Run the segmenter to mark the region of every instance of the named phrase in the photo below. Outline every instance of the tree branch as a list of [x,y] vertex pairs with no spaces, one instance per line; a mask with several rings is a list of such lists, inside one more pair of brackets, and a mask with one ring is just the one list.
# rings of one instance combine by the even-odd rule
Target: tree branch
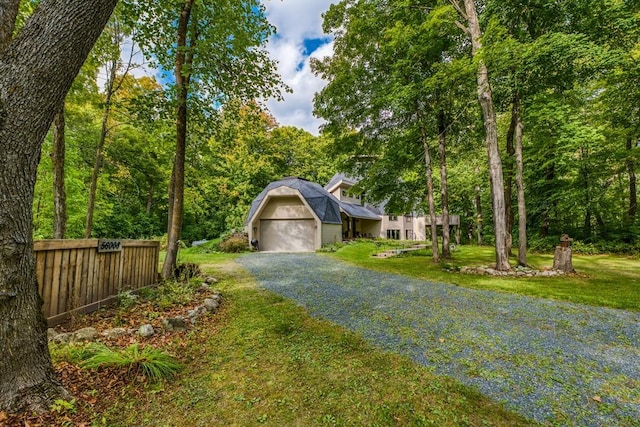
[[449,0],[449,1],[456,10],[462,17],[464,20],[468,20],[468,17],[463,7],[461,7],[457,0]]
[[20,0],[0,0],[0,53],[4,51],[9,45],[13,37]]

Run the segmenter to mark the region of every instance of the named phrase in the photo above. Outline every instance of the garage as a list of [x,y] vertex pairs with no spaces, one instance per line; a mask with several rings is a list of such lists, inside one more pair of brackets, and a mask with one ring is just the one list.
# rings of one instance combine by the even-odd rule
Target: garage
[[311,219],[284,219],[280,220],[264,219],[260,221],[261,238],[260,245],[261,251],[290,252],[311,252],[315,250],[315,220]]
[[250,241],[257,240],[260,251],[273,252],[311,252],[319,249],[323,244],[341,241],[342,237],[342,221],[340,215],[339,201],[322,187],[316,184],[298,177],[287,177],[271,183],[253,200],[245,226]]

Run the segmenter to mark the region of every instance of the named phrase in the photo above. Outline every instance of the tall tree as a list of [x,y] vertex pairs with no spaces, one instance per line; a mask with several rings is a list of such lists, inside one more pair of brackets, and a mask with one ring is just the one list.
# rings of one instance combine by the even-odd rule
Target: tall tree
[[471,38],[472,54],[477,62],[477,86],[478,100],[483,112],[486,143],[489,164],[490,180],[492,193],[496,262],[496,269],[500,271],[510,271],[509,258],[508,239],[505,214],[504,186],[502,166],[498,144],[498,136],[496,118],[494,107],[492,90],[490,84],[488,71],[484,60],[481,55],[482,47],[482,33],[474,0],[465,0],[461,2],[457,0],[449,0],[466,22],[466,26],[462,24],[460,26]]
[[[115,7],[116,0],[89,0],[81,2],[70,0],[43,0],[15,38],[11,40],[12,31],[3,31],[0,53],[0,161],[3,166],[0,170],[0,353],[4,354],[0,368],[0,411],[18,411],[26,408],[38,411],[47,411],[53,399],[65,393],[54,375],[47,344],[46,323],[41,310],[42,301],[38,293],[33,252],[32,227],[32,208],[34,187],[41,146],[55,114],[60,110],[66,93]],[[0,20],[3,28],[13,28],[15,1],[5,2],[0,10]]]
[[275,29],[266,21],[264,6],[257,0],[227,1],[197,0],[187,0],[176,2],[158,2],[147,0],[132,1],[136,16],[140,16],[140,36],[138,40],[148,56],[153,56],[156,62],[166,70],[173,68],[175,111],[176,146],[170,190],[167,253],[162,271],[164,278],[172,276],[176,266],[178,245],[182,229],[184,205],[184,176],[189,127],[189,108],[194,108],[201,102],[211,105],[221,105],[230,99],[237,98],[248,100],[271,95],[278,96],[280,87],[273,63],[263,46]]
[[54,239],[65,239],[67,221],[66,199],[65,178],[65,147],[66,143],[65,136],[65,109],[64,102],[54,119],[53,141],[52,156],[53,182],[54,202]]
[[106,77],[104,89],[104,97],[101,130],[96,148],[93,170],[91,177],[84,236],[87,240],[92,234],[94,213],[99,176],[103,161],[104,146],[112,129],[110,122],[114,98],[131,70],[135,67],[133,60],[134,47],[132,45],[127,63],[123,64],[121,59],[125,37],[130,36],[131,31],[126,31],[120,18],[114,15],[103,34],[102,52],[96,52],[97,60],[103,60]]

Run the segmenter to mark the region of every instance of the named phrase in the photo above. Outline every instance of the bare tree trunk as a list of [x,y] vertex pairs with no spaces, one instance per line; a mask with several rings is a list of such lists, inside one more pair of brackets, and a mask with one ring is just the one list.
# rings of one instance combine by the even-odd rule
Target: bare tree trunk
[[511,249],[513,245],[513,238],[512,234],[513,226],[515,221],[512,203],[513,197],[513,188],[514,166],[515,154],[514,139],[517,125],[518,115],[515,110],[519,108],[518,103],[517,95],[514,95],[512,102],[512,111],[510,124],[506,138],[506,157],[504,163],[504,176],[505,182],[504,187],[505,211],[505,215],[507,238],[507,249],[511,254]]
[[55,239],[65,239],[67,218],[66,203],[66,196],[64,172],[65,168],[65,108],[64,103],[54,119],[52,161],[54,201],[54,207],[53,234]]
[[[483,220],[482,215],[481,189],[480,185],[476,185],[475,190],[475,197],[476,219],[476,225],[477,243],[480,247],[483,243],[482,228],[483,228],[482,224]],[[479,172],[479,168],[476,166],[474,171],[477,176]]]
[[[0,54],[0,166],[0,269],[0,352],[2,359],[0,366],[0,411],[17,412],[22,410],[47,411],[53,399],[68,396],[54,375],[47,344],[46,326],[36,280],[32,233],[33,222],[32,214],[34,190],[42,143],[55,115],[61,108],[64,98],[93,45],[101,32],[116,4],[116,0],[42,0],[19,34]],[[0,22],[6,22],[7,10],[0,8]]]
[[94,164],[91,180],[86,220],[85,225],[85,231],[84,238],[88,239],[91,237],[93,225],[93,217],[94,213],[98,179],[102,163],[104,146],[109,130],[109,122],[112,98],[114,91],[116,75],[118,64],[118,59],[113,59],[110,64],[109,74],[106,80],[104,109],[103,113],[101,131],[98,143],[96,149]]
[[[432,249],[433,262],[439,262],[440,259],[438,243],[437,224],[435,212],[435,207],[433,191],[432,169],[431,164],[431,159],[427,136],[424,127],[420,123],[421,136],[424,152],[427,182],[427,196],[429,209]],[[420,114],[418,116],[420,120]]]
[[519,100],[517,98],[514,102],[514,107],[513,112],[516,117],[515,136],[515,149],[516,171],[517,200],[518,206],[518,264],[522,266],[526,266],[527,260],[527,227],[526,204],[524,189],[523,160],[523,130],[524,126],[522,121],[522,117]]
[[187,128],[187,102],[189,79],[189,69],[192,56],[185,51],[187,47],[187,32],[189,31],[193,0],[185,0],[178,23],[178,52],[176,58],[175,78],[178,95],[177,104],[176,133],[176,148],[173,172],[173,205],[171,213],[171,222],[168,232],[167,251],[162,271],[163,278],[167,279],[172,277],[177,266],[177,259],[178,247],[181,231],[183,216],[186,144]]
[[483,111],[492,195],[495,239],[496,263],[496,269],[500,271],[506,271],[510,270],[506,228],[503,176],[502,167],[498,145],[496,117],[493,105],[492,93],[489,81],[487,68],[483,60],[479,55],[481,48],[481,32],[474,0],[464,0],[465,10],[464,14],[468,25],[467,29],[471,38],[473,56],[478,59],[477,83],[478,87],[478,99]]
[[15,27],[17,15],[18,15],[20,0],[0,0],[0,54],[10,45]]
[[451,258],[450,245],[449,219],[448,204],[447,170],[446,157],[446,127],[444,111],[440,110],[438,114],[438,130],[439,150],[441,177],[441,191],[442,213],[442,234],[443,238],[442,247],[442,257],[446,259]]
[[155,183],[153,179],[149,179],[149,186],[147,198],[146,209],[146,213],[148,217],[149,215],[150,217],[153,204],[153,200],[155,187]]
[[626,142],[626,148],[628,152],[627,161],[626,161],[629,178],[629,206],[627,216],[629,224],[634,224],[637,211],[637,193],[636,184],[635,163],[633,160],[632,154],[633,146],[631,137],[627,137]]

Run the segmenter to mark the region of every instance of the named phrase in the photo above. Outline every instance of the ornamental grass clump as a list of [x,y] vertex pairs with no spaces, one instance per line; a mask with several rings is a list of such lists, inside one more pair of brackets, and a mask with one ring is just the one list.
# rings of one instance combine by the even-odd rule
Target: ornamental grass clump
[[158,381],[163,379],[167,379],[175,375],[182,369],[182,365],[175,360],[172,356],[166,353],[148,346],[142,348],[141,350],[137,343],[122,349],[115,350],[103,345],[95,345],[93,354],[81,363],[82,368],[97,369],[103,367],[107,367],[126,368],[128,372],[136,375],[140,374],[148,378],[153,381]]

